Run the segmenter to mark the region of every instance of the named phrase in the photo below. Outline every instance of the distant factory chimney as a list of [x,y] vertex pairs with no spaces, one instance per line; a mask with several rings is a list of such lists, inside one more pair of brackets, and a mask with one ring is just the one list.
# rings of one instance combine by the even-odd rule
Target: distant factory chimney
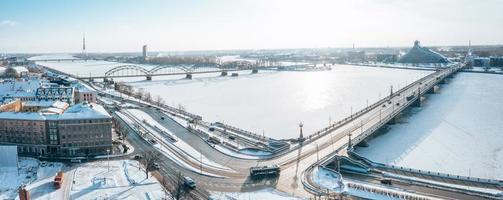
[[142,55],[143,61],[146,61],[147,59],[147,45],[143,45],[142,51]]

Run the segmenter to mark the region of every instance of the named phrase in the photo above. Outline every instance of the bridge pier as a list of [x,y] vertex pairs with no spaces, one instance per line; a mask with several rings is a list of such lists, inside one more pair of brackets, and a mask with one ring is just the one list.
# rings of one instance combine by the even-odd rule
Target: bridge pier
[[368,147],[369,145],[367,139],[365,139],[361,141],[356,144],[356,146],[361,147]]
[[434,86],[430,88],[427,92],[428,94],[432,94],[436,93],[437,89],[438,91],[438,87],[439,86],[435,85]]
[[228,74],[228,72],[226,71],[222,71],[221,74],[221,76],[227,76]]
[[186,79],[192,79],[192,74],[188,73],[186,75]]
[[253,74],[258,73],[258,69],[252,69],[252,72]]
[[397,123],[397,121],[398,123],[401,115],[401,113],[400,113],[398,114],[387,122],[387,124],[392,125]]
[[152,76],[146,76],[146,80],[149,81],[153,80],[152,79]]
[[418,97],[411,105],[413,107],[421,107],[421,98],[423,97],[419,96]]
[[439,80],[439,84],[446,84],[446,78],[444,77]]

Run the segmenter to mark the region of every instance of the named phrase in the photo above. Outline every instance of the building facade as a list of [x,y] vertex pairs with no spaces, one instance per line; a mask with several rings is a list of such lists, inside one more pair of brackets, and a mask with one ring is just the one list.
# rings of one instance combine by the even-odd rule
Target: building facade
[[0,113],[0,144],[13,145],[17,145],[19,153],[23,154],[39,156],[84,156],[103,155],[108,153],[112,148],[112,118],[102,107],[96,104],[81,103],[72,106],[67,109],[61,114],[50,114],[46,115],[40,112],[20,113],[22,112],[4,112]]

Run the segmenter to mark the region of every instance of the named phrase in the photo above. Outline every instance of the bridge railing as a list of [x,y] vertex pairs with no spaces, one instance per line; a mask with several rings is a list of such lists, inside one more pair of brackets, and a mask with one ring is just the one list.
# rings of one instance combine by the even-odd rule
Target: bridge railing
[[445,69],[443,70],[437,71],[431,74],[420,79],[419,79],[394,93],[390,96],[385,97],[382,99],[374,103],[369,106],[362,109],[353,114],[349,117],[347,117],[341,120],[313,133],[308,136],[307,137],[307,143],[311,140],[315,140],[321,137],[322,137],[336,129],[350,121],[366,113],[367,111],[372,110],[390,99],[409,89],[415,85],[419,83],[423,82],[428,79],[436,76],[443,73]]

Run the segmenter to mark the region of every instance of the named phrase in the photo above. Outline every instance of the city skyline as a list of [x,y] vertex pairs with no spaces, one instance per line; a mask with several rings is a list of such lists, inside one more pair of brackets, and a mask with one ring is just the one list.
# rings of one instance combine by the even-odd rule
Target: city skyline
[[225,50],[242,49],[322,48],[330,47],[337,48],[351,47],[353,43],[360,47],[410,46],[414,40],[421,40],[424,46],[466,45],[470,39],[473,45],[489,45],[502,44],[503,27],[494,26],[503,19],[498,13],[503,7],[499,0],[481,1],[470,0],[422,1],[369,0],[347,1],[267,1],[160,1],[147,2],[127,1],[111,1],[61,2],[52,4],[36,1],[7,1],[2,3],[3,11],[0,15],[0,53],[77,53],[82,51],[82,36],[86,34],[86,52],[139,52],[143,44],[148,44],[151,51]]

